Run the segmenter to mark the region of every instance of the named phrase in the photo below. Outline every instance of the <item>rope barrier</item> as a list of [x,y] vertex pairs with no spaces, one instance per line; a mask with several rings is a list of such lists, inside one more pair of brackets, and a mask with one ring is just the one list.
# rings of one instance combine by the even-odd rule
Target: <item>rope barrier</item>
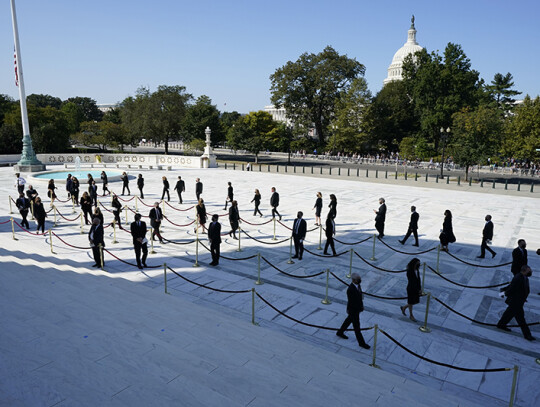
[[[242,258],[233,258],[221,255],[219,257],[227,260],[238,261],[248,260],[257,257],[256,253],[255,255],[250,256]],[[206,250],[210,252],[211,251],[209,247],[208,247],[203,243],[199,240],[199,242]]]
[[14,223],[21,229],[27,233],[31,234],[32,235],[38,236],[42,236],[46,234],[47,234],[47,232],[41,233],[34,233],[27,230],[21,225],[16,221],[14,219]]
[[312,229],[307,230],[306,233],[308,233],[312,231],[318,230],[320,228],[317,226]]
[[381,271],[393,273],[400,273],[408,271],[406,269],[402,270],[391,270],[382,268],[375,265],[371,263],[366,260],[360,255],[355,251],[354,250],[354,254],[358,257],[365,263],[376,269],[380,270]]
[[446,367],[457,370],[468,372],[500,372],[513,370],[510,368],[503,368],[481,369],[476,369],[460,367],[433,360],[420,355],[413,351],[407,348],[382,329],[379,328],[379,331],[383,334],[395,344],[407,352],[418,358],[427,362],[441,366]]
[[325,271],[321,271],[321,272],[310,275],[300,276],[291,274],[284,271],[280,269],[271,263],[263,256],[261,256],[261,259],[265,261],[266,263],[279,272],[290,277],[303,279],[316,277],[324,273],[325,273]]
[[392,247],[385,242],[381,239],[379,239],[380,242],[387,247],[396,252],[401,254],[410,255],[415,255],[424,254],[432,251],[437,249],[437,247],[434,247],[430,249],[418,252],[413,252],[415,253],[401,251]]
[[211,217],[211,216],[216,215],[219,217],[228,216],[228,213],[222,214],[216,214],[208,213],[207,215]]
[[323,258],[329,258],[338,257],[349,252],[350,251],[345,251],[341,253],[334,255],[321,255],[311,251],[309,249],[305,248],[304,249],[304,250],[312,255]]
[[[488,326],[496,327],[498,325],[496,324],[488,323],[481,321],[476,320],[465,315],[455,310],[434,296],[432,296],[432,298],[450,311],[470,321],[481,325]],[[540,323],[540,322],[533,322],[535,323],[531,323],[525,324],[528,326],[532,326],[539,325]],[[519,325],[506,325],[509,327],[519,327]]]
[[4,222],[0,222],[0,224],[5,224],[10,222],[10,219]]
[[243,218],[240,218],[242,221],[250,225],[255,226],[265,225],[271,222],[272,220],[273,219],[269,219],[268,221],[261,223],[252,223],[248,221]]
[[195,239],[185,242],[179,242],[173,241],[165,238],[161,238],[168,243],[170,243],[180,245],[185,245],[194,243],[196,241]]
[[130,202],[132,200],[136,198],[136,196],[134,196],[129,199],[124,199],[119,196],[119,195],[115,195],[119,198],[118,199],[124,202]]
[[92,248],[90,247],[83,247],[72,245],[66,242],[59,236],[54,232],[52,232],[52,236],[53,235],[61,241],[61,242],[70,247],[83,250],[88,250]]
[[289,227],[283,223],[279,220],[277,220],[277,223],[281,224],[283,226],[288,229],[292,231],[292,228]]
[[176,208],[169,203],[170,202],[164,201],[164,203],[174,210],[179,211],[188,211],[194,208],[196,206],[194,205],[186,209],[180,209]]
[[[127,209],[131,211],[131,212],[136,214],[137,212],[130,208],[126,206]],[[141,216],[145,218],[149,218],[150,217],[146,215],[142,215],[141,213]]]
[[149,205],[145,203],[144,202],[141,198],[137,197],[136,197],[140,203],[141,202],[144,206],[149,207],[153,207],[153,205]]
[[242,230],[242,231],[247,237],[256,241],[263,244],[271,245],[275,245],[283,243],[290,240],[290,238],[286,238],[280,241],[272,242],[266,242],[259,239],[255,238],[250,235],[243,229]]
[[67,200],[62,200],[57,197],[56,196],[56,200],[62,203],[67,203],[65,202],[71,201],[71,198],[65,199]]
[[[367,292],[363,292],[365,295],[376,298],[387,300],[403,300],[409,298],[407,297],[391,297],[381,296],[373,294]],[[335,274],[332,272],[329,273],[336,279],[345,285],[348,286],[349,284],[340,278]]]
[[[339,331],[339,328],[328,327],[324,326],[307,323],[299,320],[295,318],[288,315],[274,306],[258,293],[254,293],[267,305],[275,311],[286,318],[302,325],[320,329],[335,331]],[[373,329],[375,327],[368,327],[359,329],[364,331]],[[353,327],[345,330],[348,331],[353,331]]]
[[183,225],[177,224],[171,221],[164,215],[163,216],[168,222],[177,227],[186,227],[191,225],[196,222],[195,221],[194,219],[192,222],[191,222],[187,224]]
[[[114,258],[118,260],[123,263],[127,264],[134,267],[138,267],[136,264],[128,262],[122,259],[121,259],[112,253],[107,249],[103,248],[103,251],[107,252],[110,255]],[[162,266],[162,265],[159,265],[155,266],[148,266],[145,268],[152,268],[150,269],[161,268]]]
[[481,268],[494,268],[506,266],[511,264],[513,262],[501,263],[503,264],[488,266],[490,265],[484,265],[474,264],[463,260],[455,256],[447,251],[443,251],[456,260],[468,265]]
[[64,216],[57,210],[58,215],[64,219],[64,220],[69,221],[74,221],[78,220],[81,216],[81,214],[80,214],[76,217],[72,219],[67,218]]
[[107,212],[113,213],[112,212],[112,210],[110,210],[106,207],[105,206],[100,200],[99,203]]
[[461,284],[451,280],[445,277],[439,272],[431,267],[432,266],[427,266],[430,270],[443,279],[455,285],[465,288],[480,289],[495,288],[507,285],[511,282],[507,282],[499,284],[484,286],[473,286]]
[[226,293],[234,293],[232,294],[241,293],[247,293],[252,291],[250,290],[227,290],[210,287],[206,285],[195,282],[181,275],[171,268],[167,266],[167,268],[171,271],[176,275],[186,281],[190,283],[198,286],[204,288],[214,291]]
[[[341,244],[346,245],[355,245],[360,244],[369,240],[372,239],[372,236],[370,236],[366,238],[357,242],[354,242],[350,243],[341,241],[336,238],[334,238],[334,242],[335,241]],[[324,227],[323,230],[325,230]]]

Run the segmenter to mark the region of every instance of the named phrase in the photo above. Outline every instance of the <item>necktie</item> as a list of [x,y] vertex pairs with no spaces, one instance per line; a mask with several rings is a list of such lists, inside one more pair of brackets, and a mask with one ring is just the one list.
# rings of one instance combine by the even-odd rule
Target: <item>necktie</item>
[[295,234],[298,234],[300,222],[300,219],[297,219],[295,229]]

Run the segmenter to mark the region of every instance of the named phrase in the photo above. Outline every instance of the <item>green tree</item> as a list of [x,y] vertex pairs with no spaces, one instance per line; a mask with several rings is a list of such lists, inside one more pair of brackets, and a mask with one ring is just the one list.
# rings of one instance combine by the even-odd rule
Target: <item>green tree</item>
[[0,94],[0,125],[3,123],[5,114],[9,112],[15,108],[17,104],[10,96],[4,94]]
[[104,113],[103,117],[103,121],[106,121],[117,124],[121,124],[122,123],[121,112],[121,108],[119,107],[114,107]]
[[97,106],[96,101],[88,97],[72,97],[63,102],[64,104],[69,103],[73,103],[78,106],[81,110],[83,117],[83,121],[101,121],[103,117],[103,112],[100,111]]
[[223,112],[220,117],[221,125],[222,130],[224,135],[228,135],[227,134],[229,130],[236,122],[241,116],[241,114],[236,111],[232,111],[234,112]]
[[221,144],[224,140],[224,135],[220,120],[220,113],[216,105],[213,105],[211,99],[207,96],[203,95],[198,97],[194,104],[187,106],[184,120],[182,124],[182,137],[185,142],[195,139],[205,139],[205,130],[207,126],[211,129],[211,141],[213,145]]
[[66,119],[68,123],[69,134],[73,134],[78,133],[80,129],[80,125],[85,119],[82,109],[80,106],[72,102],[67,102],[62,105],[60,110],[66,115]]
[[60,109],[62,104],[62,100],[60,98],[45,94],[32,94],[27,97],[27,104],[32,104],[37,107],[51,107],[56,109]]
[[496,73],[491,83],[491,84],[486,87],[488,92],[493,98],[496,103],[498,108],[502,110],[505,114],[513,109],[515,100],[513,97],[522,93],[513,89],[514,85],[512,73],[507,73],[505,76],[500,73]]
[[496,109],[482,105],[475,109],[465,108],[453,115],[453,122],[451,140],[448,141],[450,146],[449,150],[453,157],[455,162],[465,167],[467,180],[469,168],[474,165],[486,163],[489,157],[497,153],[500,147],[502,122],[500,115]]
[[71,137],[77,142],[86,146],[93,146],[97,145],[101,150],[106,150],[107,147],[118,148],[122,151],[124,151],[124,146],[127,145],[132,144],[132,141],[123,125],[114,123],[107,121],[95,122],[97,121],[89,121],[81,123],[81,131]]
[[19,154],[22,150],[22,138],[20,132],[16,129],[14,125],[5,123],[0,127],[0,154]]
[[320,54],[302,54],[296,62],[289,61],[283,67],[279,68],[270,76],[271,84],[271,101],[277,107],[285,107],[288,116],[294,123],[302,125],[306,128],[315,127],[320,143],[323,144],[327,135],[327,131],[335,113],[336,101],[347,92],[354,79],[364,75],[365,67],[360,63],[343,55],[339,55],[332,47],[328,46]]
[[508,117],[504,129],[504,138],[501,151],[505,156],[523,159],[537,160],[540,159],[540,154],[536,150],[540,148],[540,97],[532,99],[527,95],[524,99],[523,103],[515,107],[513,114]]

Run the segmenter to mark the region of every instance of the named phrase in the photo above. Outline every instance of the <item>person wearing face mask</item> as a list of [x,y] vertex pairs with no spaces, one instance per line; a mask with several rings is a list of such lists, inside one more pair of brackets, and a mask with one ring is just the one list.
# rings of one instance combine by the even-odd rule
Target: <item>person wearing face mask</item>
[[518,247],[515,248],[512,253],[512,260],[511,271],[514,276],[520,272],[522,266],[528,264],[526,245],[526,241],[523,239],[518,239]]
[[490,252],[493,259],[496,255],[496,252],[491,249],[488,245],[488,241],[491,241],[493,237],[493,233],[494,227],[493,222],[490,220],[492,219],[491,215],[486,215],[485,220],[486,222],[482,233],[481,254],[476,258],[485,258],[485,252],[486,250]]
[[497,324],[497,328],[506,331],[512,331],[507,326],[511,319],[515,318],[520,327],[525,339],[529,341],[534,341],[535,339],[531,334],[530,330],[525,320],[523,307],[530,291],[529,284],[529,278],[532,274],[531,268],[527,265],[523,265],[519,273],[516,274],[509,285],[501,290],[505,295],[507,297],[505,302],[508,306]]

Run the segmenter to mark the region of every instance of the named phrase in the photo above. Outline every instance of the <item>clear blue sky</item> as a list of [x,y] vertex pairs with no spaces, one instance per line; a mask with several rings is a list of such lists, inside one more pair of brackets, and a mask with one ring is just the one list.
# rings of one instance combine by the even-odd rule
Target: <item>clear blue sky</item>
[[[261,109],[269,103],[270,74],[289,60],[295,60],[304,52],[320,52],[327,44],[364,64],[369,88],[374,93],[380,89],[393,55],[406,41],[411,15],[416,15],[417,41],[429,51],[442,50],[448,42],[460,43],[475,68],[488,83],[496,72],[513,74],[517,90],[535,96],[540,94],[538,71],[540,67],[540,3],[536,0],[519,1],[485,0],[426,1],[294,0],[283,1],[231,0],[129,0],[16,0],[26,90],[27,94],[36,93],[50,94],[65,99],[72,96],[88,96],[100,103],[115,103],[134,93],[139,86],[148,86],[153,90],[160,84],[185,86],[195,96],[208,95],[220,110],[247,112]],[[1,0],[0,8],[0,92],[18,99],[18,91],[14,84],[13,59],[13,39],[9,1]]]

